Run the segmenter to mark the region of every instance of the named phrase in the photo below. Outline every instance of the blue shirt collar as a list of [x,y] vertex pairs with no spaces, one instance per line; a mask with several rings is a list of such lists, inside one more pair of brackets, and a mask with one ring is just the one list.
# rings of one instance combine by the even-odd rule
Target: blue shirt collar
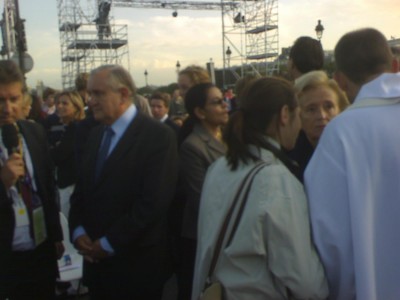
[[115,135],[114,136],[116,140],[119,140],[120,138],[126,130],[129,125],[137,115],[137,109],[135,105],[131,104],[127,110],[110,126],[113,130]]

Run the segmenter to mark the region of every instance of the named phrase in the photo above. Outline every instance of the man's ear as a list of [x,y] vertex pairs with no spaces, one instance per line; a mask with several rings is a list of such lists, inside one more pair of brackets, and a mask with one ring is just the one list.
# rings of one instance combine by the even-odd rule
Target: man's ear
[[392,72],[395,73],[399,72],[400,68],[400,64],[399,59],[397,59],[396,57],[392,59]]
[[336,71],[333,76],[334,80],[338,83],[339,87],[344,91],[347,91],[348,89],[348,80],[346,76],[341,72],[340,71]]
[[290,121],[290,114],[289,110],[288,105],[284,105],[281,109],[279,119],[279,125],[284,126],[286,126]]
[[131,101],[131,94],[127,87],[121,87],[120,89],[119,87],[120,94],[121,92],[122,99],[124,99],[124,102],[127,100]]

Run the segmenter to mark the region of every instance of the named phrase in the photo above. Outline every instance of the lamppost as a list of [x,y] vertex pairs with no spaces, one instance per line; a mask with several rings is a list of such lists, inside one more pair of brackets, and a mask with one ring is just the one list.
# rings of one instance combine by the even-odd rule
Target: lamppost
[[179,73],[180,72],[180,68],[181,66],[179,61],[177,61],[176,66],[176,72]]
[[147,68],[144,73],[145,79],[145,83],[147,87],[148,85],[148,75]]
[[232,52],[230,49],[230,48],[228,45],[226,52],[225,52],[227,56],[228,65],[228,69],[230,66],[230,60]]
[[322,37],[324,29],[323,25],[321,24],[321,20],[318,20],[318,23],[316,27],[315,28],[316,33],[317,37],[317,39],[321,42]]

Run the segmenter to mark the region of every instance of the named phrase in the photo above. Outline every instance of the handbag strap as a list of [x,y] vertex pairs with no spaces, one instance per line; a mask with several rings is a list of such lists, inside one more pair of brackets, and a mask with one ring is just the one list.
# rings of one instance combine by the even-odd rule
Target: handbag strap
[[222,246],[223,240],[235,207],[240,198],[242,191],[248,181],[247,186],[240,209],[236,218],[235,223],[228,241],[228,245],[232,239],[240,220],[251,186],[256,174],[264,167],[269,164],[263,161],[259,162],[250,170],[242,181],[235,195],[235,197],[229,210],[226,216],[220,231],[214,251],[210,267],[207,278],[210,279],[215,269]]

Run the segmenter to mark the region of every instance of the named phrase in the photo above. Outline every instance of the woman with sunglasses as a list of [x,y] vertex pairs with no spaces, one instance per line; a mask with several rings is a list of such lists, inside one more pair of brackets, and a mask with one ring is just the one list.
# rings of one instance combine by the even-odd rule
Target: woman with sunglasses
[[183,214],[181,235],[182,271],[179,277],[179,299],[190,299],[194,265],[197,235],[197,223],[200,195],[204,179],[208,168],[216,159],[225,154],[226,149],[222,141],[221,128],[227,124],[229,118],[228,113],[228,106],[225,102],[221,90],[211,83],[201,83],[190,88],[186,94],[185,99],[185,107],[189,116],[185,121],[181,130],[181,143],[179,151],[180,164],[181,186],[183,188],[184,200]]
[[[269,77],[256,80],[250,83],[242,94],[240,109],[230,117],[224,136],[227,146],[227,154],[216,161],[209,169],[203,185],[199,213],[197,250],[192,299],[198,299],[206,284],[212,263],[214,251],[225,219],[233,204],[238,188],[249,173],[262,164],[264,164],[254,176],[252,184],[244,185],[249,187],[248,195],[240,197],[244,204],[241,216],[237,218],[241,200],[235,208],[223,236],[222,245],[211,278],[211,282],[220,282],[224,288],[225,299],[235,300],[288,299],[327,299],[328,290],[323,268],[311,239],[310,226],[307,201],[302,185],[291,172],[293,163],[281,149],[293,149],[301,126],[298,105],[294,89],[287,80]],[[245,187],[241,195],[245,194]]]

